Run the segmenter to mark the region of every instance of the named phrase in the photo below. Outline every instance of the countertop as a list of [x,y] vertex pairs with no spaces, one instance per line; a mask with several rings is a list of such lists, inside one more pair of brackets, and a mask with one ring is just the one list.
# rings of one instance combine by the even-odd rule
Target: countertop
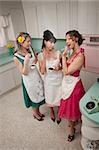
[[10,55],[10,54],[6,52],[7,53],[4,53],[0,54],[0,67],[13,61],[13,55]]
[[[0,54],[0,67],[7,64],[11,62],[13,62],[13,55],[11,55],[7,52],[5,53]],[[99,68],[89,67],[88,66],[82,69],[84,71],[96,73],[98,74],[99,72]]]

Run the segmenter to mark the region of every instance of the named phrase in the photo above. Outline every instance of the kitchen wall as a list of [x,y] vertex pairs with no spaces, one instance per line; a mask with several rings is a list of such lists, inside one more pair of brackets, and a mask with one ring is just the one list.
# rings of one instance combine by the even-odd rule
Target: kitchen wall
[[45,2],[41,0],[38,3],[38,0],[36,1],[23,1],[25,0],[22,1],[25,17],[27,31],[31,34],[32,37],[42,37],[43,31],[47,29],[48,28],[53,31],[57,38],[64,38],[66,31],[70,30],[71,29],[75,29],[79,30],[82,34],[95,34],[99,33],[99,1],[95,0],[96,1],[86,0],[65,0],[61,1],[57,0],[51,1],[49,2],[48,0]]

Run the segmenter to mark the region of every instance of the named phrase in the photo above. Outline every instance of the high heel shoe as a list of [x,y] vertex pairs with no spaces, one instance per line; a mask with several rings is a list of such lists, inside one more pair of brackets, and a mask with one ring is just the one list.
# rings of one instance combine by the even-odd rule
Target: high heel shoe
[[58,126],[61,122],[61,119],[58,119],[57,122]]
[[51,119],[54,123],[56,119],[52,117],[51,116]]
[[43,118],[44,117],[46,116],[43,114],[39,114],[39,116]]
[[38,116],[33,115],[34,119],[38,120],[39,121],[43,121],[44,120],[40,115],[39,117],[41,118],[36,117]]
[[73,135],[70,135],[69,133],[68,138],[69,143],[70,142],[74,140],[75,135],[75,131],[76,129],[74,127],[74,131]]
[[68,141],[70,142],[74,140],[74,134],[72,135],[69,134],[68,137]]

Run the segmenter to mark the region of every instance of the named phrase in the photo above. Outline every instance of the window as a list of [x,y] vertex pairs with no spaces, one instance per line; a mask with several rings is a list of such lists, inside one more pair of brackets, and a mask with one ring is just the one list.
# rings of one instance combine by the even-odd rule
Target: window
[[0,47],[2,47],[6,45],[9,40],[12,41],[10,40],[15,40],[15,37],[12,23],[11,16],[12,15],[7,15],[5,16],[0,16]]
[[7,19],[6,16],[0,16],[0,47],[2,47],[6,44],[6,40],[5,27],[9,26],[8,25]]

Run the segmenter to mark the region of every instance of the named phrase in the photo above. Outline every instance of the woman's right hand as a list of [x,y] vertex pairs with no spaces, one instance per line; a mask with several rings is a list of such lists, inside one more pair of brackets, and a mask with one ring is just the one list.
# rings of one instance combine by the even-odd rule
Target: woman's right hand
[[24,64],[28,64],[30,60],[31,55],[28,53],[25,57]]

